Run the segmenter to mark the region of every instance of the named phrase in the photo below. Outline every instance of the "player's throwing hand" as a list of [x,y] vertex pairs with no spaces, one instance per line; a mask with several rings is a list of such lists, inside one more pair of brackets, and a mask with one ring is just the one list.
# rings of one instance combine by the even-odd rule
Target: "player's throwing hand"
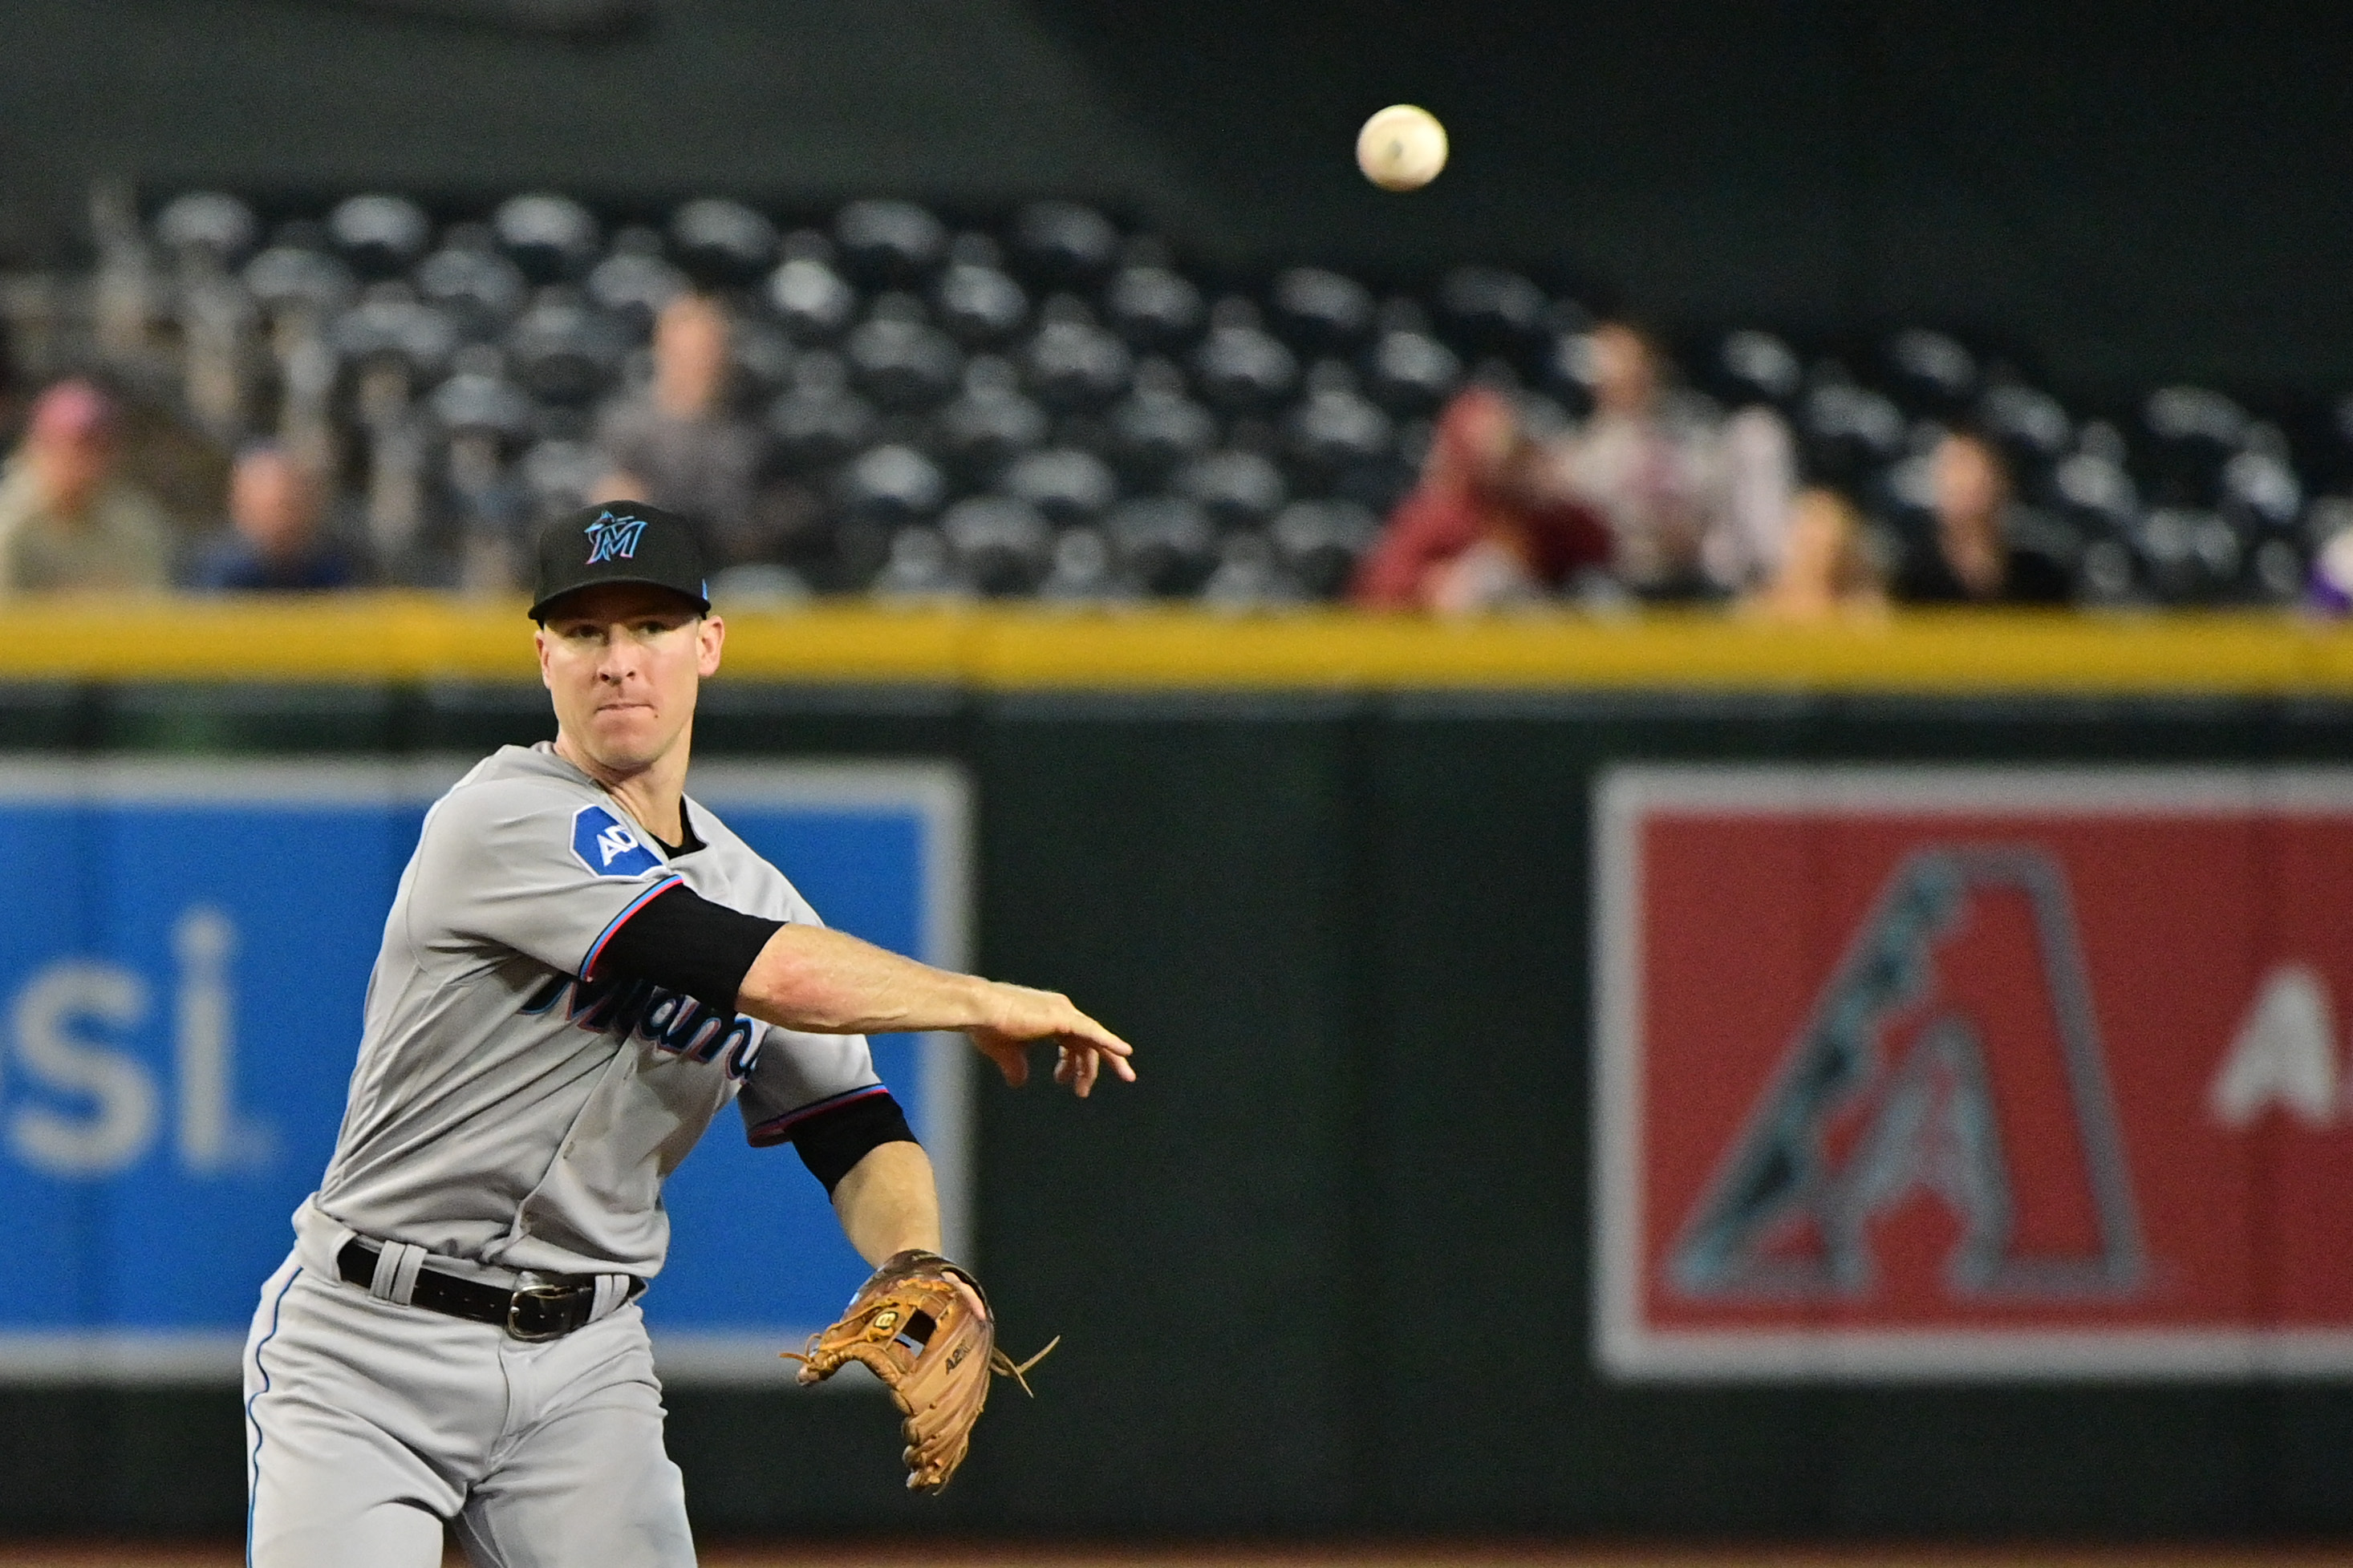
[[1079,1098],[1087,1097],[1104,1066],[1124,1081],[1136,1081],[1130,1045],[1075,1006],[1066,995],[1005,983],[994,984],[989,996],[994,1015],[989,1023],[967,1030],[975,1045],[997,1064],[1009,1085],[1018,1088],[1029,1079],[1028,1047],[1040,1040],[1051,1041],[1059,1050],[1053,1081],[1069,1086]]

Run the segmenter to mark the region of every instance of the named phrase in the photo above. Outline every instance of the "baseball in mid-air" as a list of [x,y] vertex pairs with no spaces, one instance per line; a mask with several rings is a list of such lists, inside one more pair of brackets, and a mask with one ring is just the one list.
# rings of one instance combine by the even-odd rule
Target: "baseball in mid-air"
[[1366,120],[1356,142],[1357,162],[1366,179],[1387,190],[1402,192],[1420,188],[1437,176],[1446,164],[1449,152],[1448,135],[1440,121],[1427,110],[1414,105],[1399,104],[1382,109]]

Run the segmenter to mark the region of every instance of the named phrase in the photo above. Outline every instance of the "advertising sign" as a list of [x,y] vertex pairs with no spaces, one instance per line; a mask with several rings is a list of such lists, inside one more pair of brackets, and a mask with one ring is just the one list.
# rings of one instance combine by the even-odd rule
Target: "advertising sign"
[[2338,1013],[2353,991],[2353,771],[1622,768],[1602,781],[1596,816],[1596,1351],[1606,1373],[1627,1379],[1823,1379],[2341,1375],[2353,1370],[2353,1089]]
[[[257,1290],[292,1244],[289,1215],[316,1184],[332,1151],[358,1044],[363,998],[390,901],[428,805],[471,762],[0,763],[0,1379],[233,1380]],[[663,1375],[673,1382],[786,1376],[775,1353],[835,1316],[866,1271],[841,1237],[822,1190],[788,1148],[753,1150],[729,1110],[668,1183],[671,1258],[643,1302]],[[689,789],[791,879],[829,922],[897,951],[955,967],[965,962],[967,810],[961,775],[946,765],[726,764],[695,770]],[[960,1038],[888,1037],[874,1041],[877,1064],[939,1168],[949,1230],[965,1230],[967,1047]]]

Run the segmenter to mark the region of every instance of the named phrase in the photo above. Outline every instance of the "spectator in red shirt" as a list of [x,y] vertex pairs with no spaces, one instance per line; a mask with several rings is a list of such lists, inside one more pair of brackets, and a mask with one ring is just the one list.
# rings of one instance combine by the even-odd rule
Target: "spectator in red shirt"
[[1610,539],[1599,520],[1547,480],[1552,468],[1504,396],[1486,387],[1473,387],[1457,395],[1441,415],[1419,485],[1399,504],[1352,583],[1352,600],[1367,606],[1464,612],[1556,594],[1583,569],[1605,564],[1610,555]]

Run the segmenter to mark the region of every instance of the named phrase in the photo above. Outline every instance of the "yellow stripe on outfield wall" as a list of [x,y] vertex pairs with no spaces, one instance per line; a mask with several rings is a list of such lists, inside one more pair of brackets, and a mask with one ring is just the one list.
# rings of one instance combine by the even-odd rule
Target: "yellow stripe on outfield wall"
[[[2353,696],[2353,630],[2285,615],[2183,615],[2117,617],[2058,614],[1923,613],[1876,625],[1795,629],[1710,614],[1667,612],[1606,619],[1561,613],[1452,622],[1326,610],[1229,616],[1176,607],[1068,613],[1034,605],[902,610],[828,605],[731,616],[726,676],[781,682],[940,684],[995,689],[1323,689],[1660,688],[1940,692],[2331,692]],[[368,595],[267,601],[15,599],[6,604],[0,679],[350,682],[533,679],[529,627],[518,603]]]

